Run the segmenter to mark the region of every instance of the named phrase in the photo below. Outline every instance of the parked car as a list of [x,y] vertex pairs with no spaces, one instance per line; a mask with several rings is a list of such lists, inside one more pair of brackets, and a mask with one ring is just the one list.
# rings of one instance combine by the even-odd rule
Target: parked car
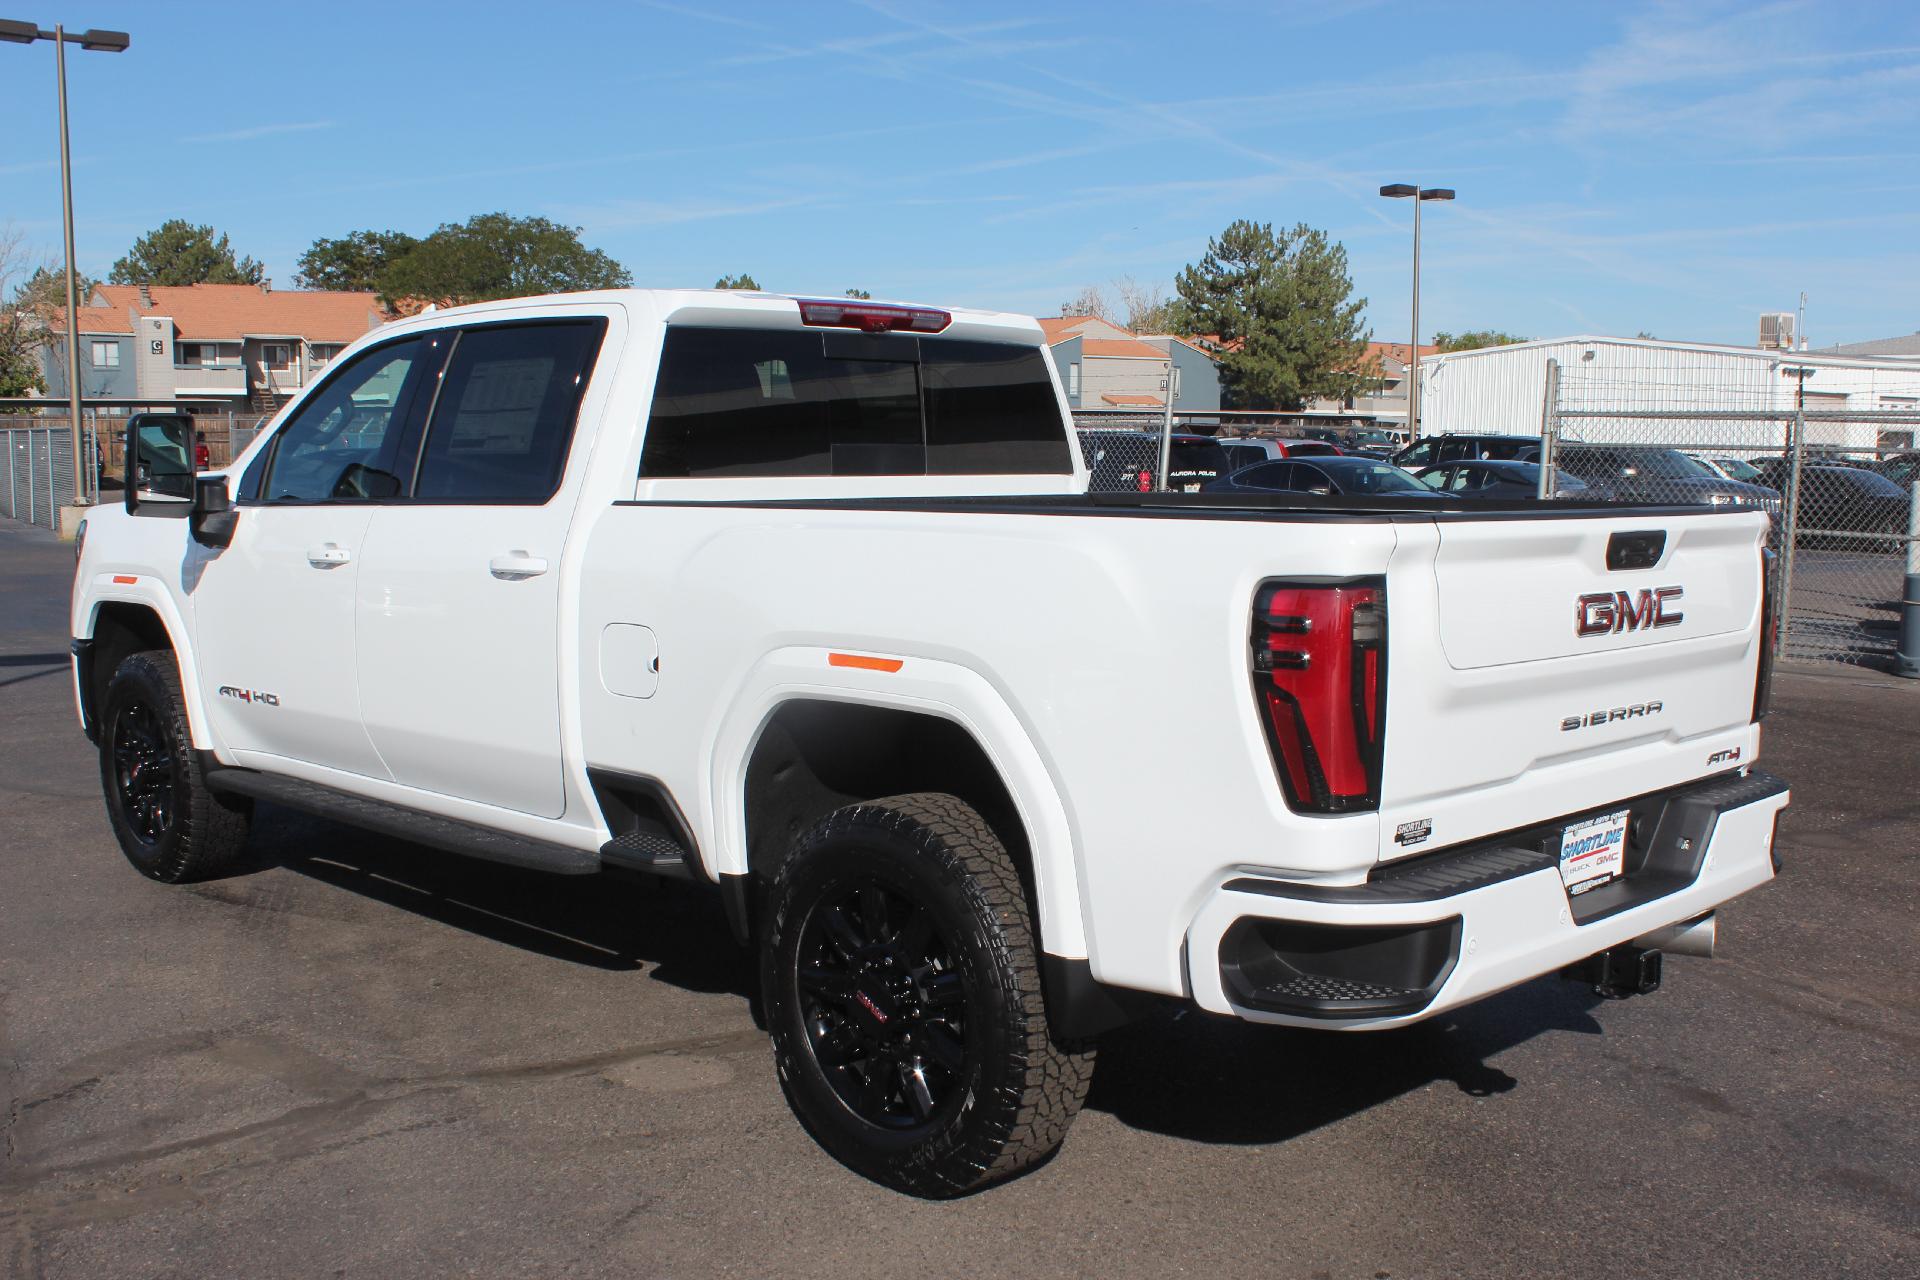
[[1203,493],[1252,493],[1291,492],[1321,496],[1370,497],[1420,501],[1438,496],[1401,468],[1377,460],[1342,456],[1270,461],[1243,469],[1203,486]]
[[1389,460],[1401,446],[1393,434],[1375,429],[1356,429],[1348,434],[1341,446],[1346,453]]
[[1749,459],[1727,456],[1705,456],[1695,453],[1690,455],[1727,479],[1742,483],[1761,484],[1760,469]]
[[1662,504],[1693,503],[1758,507],[1778,521],[1781,495],[1775,488],[1729,480],[1704,463],[1676,449],[1641,446],[1607,446],[1562,443],[1555,452],[1555,465],[1584,481],[1599,496],[1624,501]]
[[[1569,966],[1609,994],[1658,987],[1661,947],[1701,950],[1716,908],[1774,878],[1773,834],[1788,786],[1754,767],[1771,675],[1763,521],[1750,511],[1615,512],[1588,504],[1543,504],[1523,515],[1462,510],[1381,463],[1333,458],[1264,463],[1377,476],[1380,498],[1290,512],[1258,500],[1103,502],[1090,495],[1039,326],[1017,315],[720,291],[610,290],[448,308],[393,321],[351,343],[226,470],[172,503],[137,491],[90,511],[78,538],[70,621],[73,688],[114,840],[135,873],[168,885],[243,873],[287,828],[251,825],[256,800],[544,874],[672,877],[711,899],[675,940],[692,965],[735,967],[748,948],[778,1084],[809,1135],[859,1174],[922,1197],[960,1196],[1046,1162],[1088,1095],[1100,1034],[1173,1003],[1248,1022],[1364,1033],[1436,1017]],[[706,1110],[728,1165],[752,1163],[762,1118]],[[404,981],[353,994],[391,1020],[427,1016],[435,997]],[[388,418],[341,438],[346,408],[368,389],[393,392]],[[1625,1086],[1659,1071],[1651,1029],[1636,1063],[1585,1062]],[[1608,559],[1665,546],[1658,573],[1612,574]],[[845,353],[904,368],[848,378]],[[399,491],[374,500],[355,475],[395,476]],[[1216,1052],[1219,1036],[1183,1036],[1170,1053]],[[312,921],[314,952],[352,939]],[[1724,983],[1706,994],[1729,1006],[1753,993]],[[1233,1127],[1238,1098],[1202,1099]],[[1278,1088],[1266,1111],[1314,1105]],[[160,964],[186,936],[128,962]],[[547,1010],[556,1029],[598,1013]],[[475,1058],[500,1057],[477,1023]]]
[[[1879,472],[1863,468],[1823,463],[1803,463],[1800,473],[1796,542],[1820,541],[1824,532],[1883,532],[1902,535],[1908,531],[1910,493]],[[1762,464],[1761,471],[1767,481],[1785,487],[1791,475],[1791,459],[1773,458]],[[1827,539],[1839,545],[1878,551],[1897,550],[1899,545],[1887,540]]]
[[1531,460],[1538,458],[1541,446],[1540,437],[1493,434],[1448,433],[1424,438],[1399,451],[1390,459],[1397,465],[1411,471],[1449,461],[1491,459]]
[[[1160,437],[1154,432],[1095,429],[1076,432],[1089,475],[1089,492],[1150,492],[1157,489]],[[1170,489],[1195,492],[1201,484],[1232,471],[1233,463],[1219,440],[1201,434],[1174,433],[1169,453]]]
[[1258,451],[1257,459],[1251,452],[1242,454],[1251,461],[1314,456],[1340,456],[1344,452],[1339,446],[1329,441],[1302,437],[1251,436],[1232,438],[1221,438],[1221,444],[1237,446],[1244,450]]
[[1920,477],[1920,452],[1889,454],[1875,462],[1870,469],[1884,476],[1899,487],[1908,488]]
[[1231,469],[1229,458],[1219,441],[1212,437],[1194,434],[1176,434],[1171,437],[1168,464],[1168,489],[1183,492],[1197,492],[1203,485],[1229,473]]
[[[1538,463],[1507,460],[1483,460],[1446,463],[1424,469],[1414,474],[1421,483],[1438,492],[1476,499],[1501,500],[1538,498],[1542,466]],[[1556,468],[1553,497],[1594,497],[1587,484],[1568,472]]]

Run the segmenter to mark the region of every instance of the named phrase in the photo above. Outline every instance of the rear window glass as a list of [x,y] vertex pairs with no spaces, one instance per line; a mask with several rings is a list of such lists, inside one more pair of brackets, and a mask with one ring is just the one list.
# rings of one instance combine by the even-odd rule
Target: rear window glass
[[1230,468],[1224,448],[1218,442],[1189,442],[1173,441],[1169,451],[1169,463],[1170,479],[1197,477],[1205,479],[1216,478]]
[[667,333],[641,464],[643,477],[915,475],[1067,473],[1071,468],[1064,426],[1041,350],[1010,344],[900,337],[867,345],[836,332],[671,327]]

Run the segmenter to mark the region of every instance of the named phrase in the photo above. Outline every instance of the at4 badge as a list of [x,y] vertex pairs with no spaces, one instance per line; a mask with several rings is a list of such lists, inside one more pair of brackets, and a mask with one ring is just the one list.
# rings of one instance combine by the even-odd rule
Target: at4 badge
[[230,686],[221,686],[217,691],[219,696],[233,698],[251,704],[255,703],[277,708],[280,700],[276,694]]

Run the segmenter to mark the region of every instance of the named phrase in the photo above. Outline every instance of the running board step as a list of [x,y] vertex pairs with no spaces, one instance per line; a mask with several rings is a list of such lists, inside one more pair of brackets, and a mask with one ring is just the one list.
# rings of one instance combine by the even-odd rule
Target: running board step
[[512,866],[562,875],[592,874],[602,869],[598,852],[508,834],[460,821],[423,813],[286,776],[222,767],[207,770],[206,785],[216,791],[245,795],[314,814],[345,824],[460,854]]
[[599,857],[605,865],[622,867],[677,879],[693,879],[691,861],[684,845],[662,825],[642,817],[640,829],[622,835],[604,844],[599,851]]

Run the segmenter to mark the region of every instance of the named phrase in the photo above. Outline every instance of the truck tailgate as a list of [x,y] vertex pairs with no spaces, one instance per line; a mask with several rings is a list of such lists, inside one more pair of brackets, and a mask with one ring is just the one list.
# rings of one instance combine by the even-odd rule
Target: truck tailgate
[[1653,512],[1502,519],[1444,519],[1418,531],[1404,526],[1389,577],[1388,706],[1382,781],[1381,858],[1399,858],[1605,805],[1752,762],[1758,739],[1752,719],[1763,602],[1759,546],[1767,523],[1761,514],[1667,514]]

